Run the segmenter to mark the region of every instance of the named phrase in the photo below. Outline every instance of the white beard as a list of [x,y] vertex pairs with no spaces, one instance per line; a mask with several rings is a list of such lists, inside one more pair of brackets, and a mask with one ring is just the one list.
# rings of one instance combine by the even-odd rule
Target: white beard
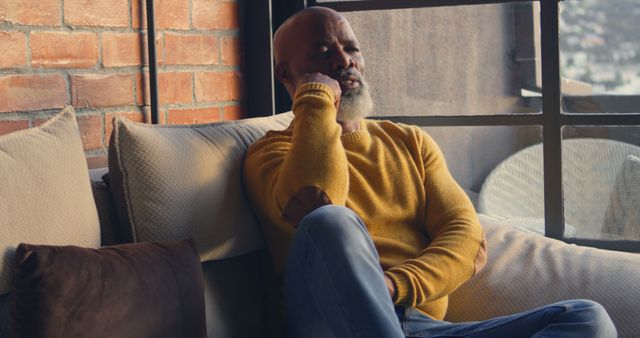
[[343,122],[358,121],[370,115],[373,110],[373,102],[369,90],[368,83],[361,79],[361,86],[357,92],[340,95],[341,97],[337,113],[337,120]]

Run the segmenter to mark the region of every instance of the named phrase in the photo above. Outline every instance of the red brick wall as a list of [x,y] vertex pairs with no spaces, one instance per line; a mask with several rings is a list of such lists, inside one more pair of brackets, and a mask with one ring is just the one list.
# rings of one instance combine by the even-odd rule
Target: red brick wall
[[[0,134],[39,125],[65,105],[72,104],[76,110],[87,158],[91,167],[104,166],[113,115],[122,115],[136,121],[149,121],[149,95],[146,53],[146,14],[144,0],[2,0],[0,5]],[[155,0],[158,73],[160,112],[160,123],[197,123],[240,118],[242,115],[238,2],[231,0]]]

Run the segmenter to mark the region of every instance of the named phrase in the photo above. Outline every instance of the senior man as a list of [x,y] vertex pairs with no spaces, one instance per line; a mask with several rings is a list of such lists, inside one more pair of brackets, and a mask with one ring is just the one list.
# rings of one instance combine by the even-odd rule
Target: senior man
[[616,337],[616,331],[607,313],[599,304],[584,300],[565,301],[523,313],[480,322],[452,323],[444,321],[449,294],[479,271],[487,260],[483,232],[469,199],[449,173],[442,154],[434,140],[418,127],[364,119],[374,108],[364,77],[364,60],[355,35],[346,18],[329,8],[310,7],[292,16],[277,31],[274,38],[275,73],[293,99],[293,121],[287,130],[270,132],[250,147],[243,172],[249,193],[260,218],[277,274],[282,276],[287,336],[292,338],[333,337],[397,338],[404,337]]

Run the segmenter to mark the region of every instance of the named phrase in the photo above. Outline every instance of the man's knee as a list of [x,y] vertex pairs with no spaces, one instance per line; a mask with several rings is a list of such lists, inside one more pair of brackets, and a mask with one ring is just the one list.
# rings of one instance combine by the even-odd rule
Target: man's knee
[[593,337],[612,338],[617,337],[617,330],[605,308],[599,303],[589,300],[579,299],[581,300],[575,300],[572,308],[582,313],[583,319],[586,323],[592,324],[593,332]]
[[361,219],[350,209],[342,206],[331,205],[327,205],[319,208],[310,213],[302,219],[298,226],[298,231],[306,232],[316,240],[328,240],[332,242],[344,243],[362,237],[366,234],[366,229]]
[[356,214],[350,209],[342,206],[332,205],[326,205],[316,209],[304,217],[301,221],[299,227],[312,227],[321,225],[330,227],[345,223],[350,223],[361,222]]
[[617,337],[617,331],[613,322],[611,318],[604,307],[600,304],[596,302],[591,301],[587,301],[591,306],[592,311],[594,320],[598,323],[600,337]]

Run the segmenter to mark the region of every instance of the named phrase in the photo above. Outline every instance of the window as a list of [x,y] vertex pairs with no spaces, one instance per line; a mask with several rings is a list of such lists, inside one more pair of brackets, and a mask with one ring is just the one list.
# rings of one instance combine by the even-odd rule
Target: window
[[[639,0],[626,0],[613,3],[596,0],[563,1],[410,0],[311,1],[272,0],[273,22],[275,28],[288,16],[305,6],[316,5],[331,7],[342,12],[349,19],[361,43],[366,62],[366,77],[371,84],[377,109],[374,118],[382,118],[421,126],[435,138],[443,149],[453,175],[478,204],[478,209],[509,224],[574,243],[611,249],[640,252],[640,224],[612,225],[607,223],[607,215],[626,214],[619,204],[611,203],[616,184],[638,196],[638,186],[625,186],[619,174],[628,155],[640,155],[640,112],[640,83],[640,38],[636,35]],[[262,111],[286,111],[290,104],[286,95],[274,82],[253,85],[276,92]],[[257,50],[247,46],[247,55]]]
[[[639,240],[640,220],[633,209],[639,201],[640,185],[624,175],[628,163],[627,155],[639,156],[640,108],[640,39],[636,32],[638,25],[637,18],[640,13],[640,0],[624,0],[611,3],[594,0],[566,1],[559,3],[559,45],[562,119],[566,121],[561,127],[563,167],[580,168],[575,171],[563,170],[562,178],[564,185],[563,193],[566,225],[572,222],[580,224],[584,230],[579,237],[590,244],[595,240]],[[634,251],[638,251],[637,244],[627,243]]]

